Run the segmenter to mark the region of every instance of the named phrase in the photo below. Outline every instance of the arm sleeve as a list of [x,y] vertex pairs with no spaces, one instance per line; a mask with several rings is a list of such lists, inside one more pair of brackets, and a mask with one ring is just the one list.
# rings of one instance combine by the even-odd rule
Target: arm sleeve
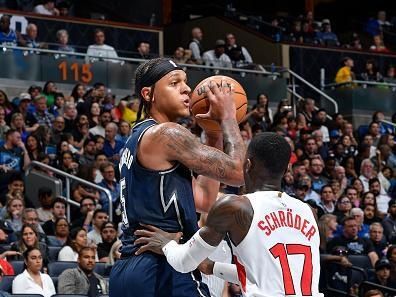
[[216,247],[212,246],[205,242],[199,234],[198,230],[193,237],[188,241],[182,245],[177,244],[176,241],[171,241],[162,248],[163,252],[166,257],[168,262],[173,268],[179,272],[184,273],[190,272],[197,268],[200,263],[204,260],[211,254],[212,254]]
[[60,250],[58,257],[58,261],[74,261],[74,255],[73,250],[68,246],[66,246]]
[[225,263],[219,262],[215,262],[213,269],[213,275],[224,280],[235,284],[239,284],[237,269],[235,264]]

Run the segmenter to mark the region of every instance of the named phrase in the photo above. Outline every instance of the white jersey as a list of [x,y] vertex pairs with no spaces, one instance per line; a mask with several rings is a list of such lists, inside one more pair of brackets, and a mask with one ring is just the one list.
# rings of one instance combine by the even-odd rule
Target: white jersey
[[233,246],[234,261],[237,267],[239,279],[243,296],[267,297],[290,296],[312,296],[316,297],[323,296],[319,291],[320,261],[319,246],[320,242],[319,231],[313,214],[309,206],[301,201],[291,197],[284,193],[273,191],[263,191],[246,195],[250,202],[254,211],[252,223],[246,236],[238,246]]

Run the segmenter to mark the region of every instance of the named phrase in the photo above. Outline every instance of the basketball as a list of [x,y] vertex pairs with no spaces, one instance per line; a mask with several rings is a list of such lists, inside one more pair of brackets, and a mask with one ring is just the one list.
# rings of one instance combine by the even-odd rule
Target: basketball
[[[198,114],[205,114],[208,112],[210,104],[205,91],[205,85],[209,83],[209,81],[214,81],[220,87],[222,81],[229,85],[233,88],[234,92],[234,100],[236,108],[236,114],[237,122],[240,123],[246,114],[247,110],[247,97],[245,92],[242,86],[234,79],[230,77],[217,75],[209,77],[203,80],[197,85],[193,91],[191,96],[190,105],[191,111],[194,116]],[[221,127],[217,121],[209,119],[200,119],[196,118],[197,122],[205,131],[210,132],[218,132],[222,131]]]

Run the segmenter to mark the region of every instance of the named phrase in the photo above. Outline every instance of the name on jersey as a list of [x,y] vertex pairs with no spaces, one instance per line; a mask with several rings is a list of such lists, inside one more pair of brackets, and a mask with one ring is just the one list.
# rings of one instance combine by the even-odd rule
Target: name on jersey
[[260,230],[264,231],[265,235],[270,236],[272,232],[273,232],[279,228],[291,228],[295,229],[299,231],[310,241],[313,235],[317,232],[316,227],[307,220],[302,218],[300,215],[293,213],[293,210],[287,208],[287,211],[280,210],[276,212],[272,212],[268,214],[264,215],[264,219],[260,220],[257,225]]
[[125,148],[122,154],[119,166],[119,167],[121,171],[122,166],[125,165],[127,166],[128,170],[130,169],[133,159],[133,155],[129,149],[127,148]]

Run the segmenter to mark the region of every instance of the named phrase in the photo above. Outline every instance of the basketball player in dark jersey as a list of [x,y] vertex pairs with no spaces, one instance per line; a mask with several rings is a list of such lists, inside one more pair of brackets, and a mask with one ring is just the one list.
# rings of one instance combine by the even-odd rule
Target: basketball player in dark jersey
[[121,255],[121,259],[115,263],[110,276],[110,296],[169,297],[178,297],[209,296],[207,287],[200,282],[200,272],[184,274],[175,271],[167,262],[165,257],[150,252],[136,255],[139,245],[135,244],[136,237],[133,232],[143,227],[139,223],[150,224],[170,233],[176,238],[178,233],[183,232],[183,240],[187,240],[198,230],[196,210],[207,212],[216,199],[220,182],[238,187],[243,184],[243,161],[245,150],[236,119],[233,92],[227,87],[219,87],[212,83],[206,88],[206,95],[210,103],[209,113],[196,117],[215,119],[221,124],[223,135],[207,135],[207,145],[202,144],[192,133],[176,122],[178,118],[189,116],[189,95],[191,90],[187,83],[186,73],[171,60],[159,58],[145,62],[136,70],[135,90],[141,101],[138,117],[142,111],[147,115],[147,119],[135,125],[131,137],[127,140],[120,161],[120,178],[123,233]]

